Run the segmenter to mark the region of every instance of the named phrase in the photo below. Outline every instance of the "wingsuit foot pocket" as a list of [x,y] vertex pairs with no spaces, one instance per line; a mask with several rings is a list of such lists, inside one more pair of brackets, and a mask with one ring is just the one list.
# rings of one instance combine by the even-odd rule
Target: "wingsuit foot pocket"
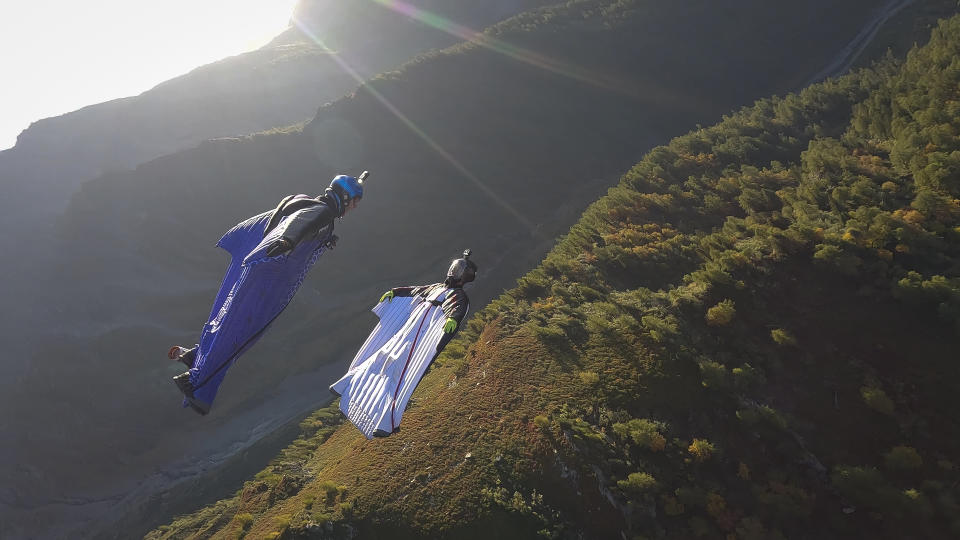
[[173,377],[173,381],[186,398],[193,398],[193,394],[194,388],[190,381],[190,372],[188,371]]
[[192,398],[187,398],[187,402],[192,410],[202,416],[204,416],[210,411],[203,404],[197,401]]
[[174,382],[183,395],[188,405],[196,412],[201,415],[206,415],[209,411],[209,405],[195,399],[193,395],[194,389],[192,384],[190,381],[190,372],[188,371],[176,376],[172,378]]

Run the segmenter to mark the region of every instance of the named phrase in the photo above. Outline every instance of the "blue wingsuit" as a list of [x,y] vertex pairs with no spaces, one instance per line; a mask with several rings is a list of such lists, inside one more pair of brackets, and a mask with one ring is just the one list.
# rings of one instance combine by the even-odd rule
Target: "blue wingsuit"
[[[208,412],[227,371],[241,355],[256,343],[289,303],[301,285],[307,273],[322,253],[336,243],[336,238],[333,234],[334,220],[343,214],[343,205],[337,193],[329,189],[325,195],[315,199],[302,195],[286,197],[275,209],[250,218],[236,225],[221,238],[217,245],[229,252],[232,258],[197,346],[180,359],[190,367],[188,372],[174,378],[184,395],[184,404],[202,415]],[[189,372],[189,385],[186,378]]]

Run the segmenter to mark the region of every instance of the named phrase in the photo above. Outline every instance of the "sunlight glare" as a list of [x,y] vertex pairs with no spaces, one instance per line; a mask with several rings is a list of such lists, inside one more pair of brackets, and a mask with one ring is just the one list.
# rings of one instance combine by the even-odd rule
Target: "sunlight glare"
[[374,88],[369,85],[365,85],[363,77],[322,41],[305,22],[293,18],[292,22],[303,34],[307,36],[323,49],[331,53],[331,57],[345,73],[349,75],[383,106],[429,147],[458,171],[465,178],[471,182],[482,192],[520,223],[532,235],[538,236],[537,227],[497,193],[486,185],[479,177],[465,167],[456,157],[451,154]]
[[186,73],[199,66],[261,47],[287,28],[297,0],[167,0],[163,2],[140,0],[92,0],[88,2],[57,0],[23,0],[0,3],[0,68],[4,81],[0,88],[0,149],[12,146],[18,133],[34,121],[113,99],[139,94],[162,82]]

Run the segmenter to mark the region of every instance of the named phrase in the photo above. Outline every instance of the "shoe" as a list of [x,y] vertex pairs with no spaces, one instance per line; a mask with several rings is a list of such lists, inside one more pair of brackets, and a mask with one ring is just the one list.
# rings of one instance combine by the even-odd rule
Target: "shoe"
[[173,380],[181,392],[189,399],[193,399],[193,394],[194,388],[190,381],[190,372],[188,371],[174,377]]
[[188,368],[192,368],[194,360],[195,360],[197,347],[189,348],[189,349],[178,345],[171,347],[168,351],[168,358],[171,360],[175,360],[181,362]]

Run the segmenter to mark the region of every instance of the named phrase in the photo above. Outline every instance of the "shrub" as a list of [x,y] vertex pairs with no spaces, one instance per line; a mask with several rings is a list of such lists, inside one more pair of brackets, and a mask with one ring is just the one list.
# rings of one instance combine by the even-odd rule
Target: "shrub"
[[715,450],[714,445],[705,439],[697,439],[695,438],[688,448],[688,450],[697,462],[704,462],[712,456]]
[[717,519],[724,515],[727,507],[725,499],[720,495],[716,493],[709,493],[706,498],[706,509],[708,514],[716,519]]
[[809,517],[814,510],[815,496],[799,486],[794,484],[770,480],[764,487],[755,487],[754,492],[757,502],[763,510],[763,514],[768,517],[773,518],[775,522],[791,522]]
[[627,479],[618,481],[618,487],[626,492],[636,494],[643,494],[655,491],[658,487],[657,482],[653,476],[644,472],[638,472],[636,473],[630,473]]
[[742,409],[735,412],[738,419],[742,421],[746,426],[753,426],[759,422],[761,418],[759,413],[753,408],[746,409]]
[[922,493],[915,489],[907,489],[902,492],[901,504],[903,508],[907,513],[916,517],[928,518],[934,513],[933,508],[928,498]]
[[778,411],[767,405],[764,405],[757,407],[756,411],[758,416],[758,420],[774,428],[781,429],[786,429],[787,425],[786,420],[782,417]]
[[707,493],[703,488],[690,486],[692,487],[685,487],[677,488],[674,492],[680,502],[687,506],[698,507],[706,505]]
[[669,516],[676,516],[682,514],[685,510],[684,505],[675,497],[666,494],[662,496],[664,513]]
[[884,414],[891,415],[894,410],[894,405],[892,401],[882,389],[874,387],[861,387],[860,392],[862,397],[867,406],[875,410]]
[[281,531],[286,529],[289,526],[292,519],[292,516],[288,514],[284,514],[276,516],[275,521],[278,527]]
[[786,346],[796,346],[797,342],[795,337],[785,329],[778,328],[771,330],[771,337],[777,345]]
[[730,323],[733,319],[736,313],[734,302],[731,300],[727,299],[708,309],[706,315],[706,321],[709,326],[724,326]]
[[909,503],[906,497],[889,483],[876,469],[863,467],[837,466],[831,476],[831,481],[841,494],[855,504],[881,511],[895,514],[901,512],[904,505]]
[[552,326],[546,326],[534,325],[533,330],[536,337],[547,346],[556,347],[562,346],[566,342],[567,337],[564,331],[560,328]]
[[891,470],[910,470],[920,468],[924,462],[917,450],[908,446],[898,446],[891,449],[891,451],[884,455],[885,463],[886,467]]
[[641,318],[641,323],[652,339],[658,342],[662,342],[668,337],[679,334],[677,320],[673,315],[663,318],[653,315],[646,315]]
[[664,426],[660,423],[645,419],[632,419],[626,423],[617,423],[612,426],[614,433],[623,438],[628,438],[638,445],[647,447],[656,452],[664,449],[666,444],[666,438],[659,432]]
[[236,515],[234,519],[240,524],[241,528],[245,530],[249,528],[252,523],[254,519],[252,513],[241,513]]
[[740,520],[736,528],[736,538],[739,540],[770,540],[770,535],[760,520],[754,517],[747,517]]
[[593,386],[599,383],[599,376],[596,372],[588,371],[583,371],[578,374],[583,384],[587,386]]
[[727,387],[727,371],[725,365],[712,361],[704,361],[699,364],[701,376],[701,382],[704,387],[716,389],[722,389]]
[[693,537],[699,538],[707,536],[713,532],[712,526],[706,520],[699,516],[694,516],[689,519],[688,524]]
[[834,267],[840,271],[843,275],[856,275],[859,266],[862,262],[859,257],[846,253],[836,246],[828,244],[819,244],[814,255],[815,262]]
[[332,506],[335,501],[339,491],[337,484],[331,481],[327,480],[322,482],[319,487],[325,496],[325,504],[328,506]]
[[742,391],[749,391],[765,384],[766,380],[762,371],[752,367],[748,362],[743,365],[732,370],[733,379],[735,387]]
[[542,415],[537,415],[533,420],[534,424],[541,429],[546,429],[550,424],[549,420],[546,416]]
[[652,434],[652,436],[648,446],[652,451],[657,452],[661,451],[665,448],[666,444],[666,440],[664,436],[659,433]]

